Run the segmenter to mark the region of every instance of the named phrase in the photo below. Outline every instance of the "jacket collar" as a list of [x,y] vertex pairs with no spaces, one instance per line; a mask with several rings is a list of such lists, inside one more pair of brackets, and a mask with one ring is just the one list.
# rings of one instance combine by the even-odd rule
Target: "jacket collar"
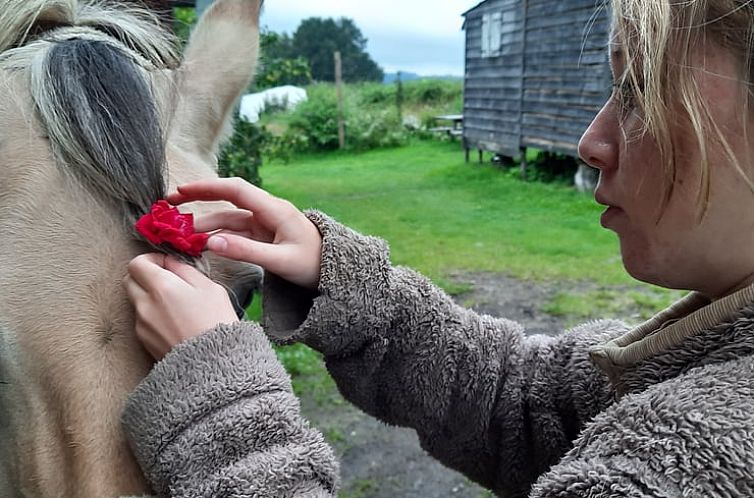
[[[754,284],[714,302],[698,293],[692,293],[622,336],[590,349],[591,360],[605,372],[619,395],[645,389],[650,385],[674,377],[695,366],[722,361],[741,355],[754,353]],[[740,348],[734,347],[740,342]],[[725,354],[719,354],[722,349]]]

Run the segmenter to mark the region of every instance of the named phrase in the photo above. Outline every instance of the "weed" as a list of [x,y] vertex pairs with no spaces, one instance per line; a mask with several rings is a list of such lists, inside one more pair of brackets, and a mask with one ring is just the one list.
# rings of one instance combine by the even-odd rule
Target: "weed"
[[369,493],[376,491],[379,487],[377,481],[370,479],[356,479],[350,483],[347,487],[339,493],[339,498],[363,498]]

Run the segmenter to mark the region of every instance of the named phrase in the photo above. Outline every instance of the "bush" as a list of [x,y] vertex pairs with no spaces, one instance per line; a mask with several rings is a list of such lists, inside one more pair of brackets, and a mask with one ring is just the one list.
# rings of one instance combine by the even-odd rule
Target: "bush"
[[[451,104],[456,108],[456,104],[461,103],[458,107],[462,107],[463,86],[461,81],[425,79],[427,80],[412,80],[402,82],[402,104],[408,107],[427,106],[441,106]],[[397,101],[398,84],[388,85],[371,83],[351,86],[359,96],[360,103],[366,105],[395,105]]]
[[[578,161],[574,158],[567,155],[531,148],[527,149],[527,158],[526,181],[530,181],[546,183],[556,183],[568,185],[572,185],[575,174],[578,168]],[[520,158],[508,158],[500,164],[507,169],[509,174],[513,177],[520,178]]]
[[396,85],[389,85],[377,83],[367,83],[369,84],[355,85],[350,88],[355,90],[359,96],[359,101],[365,105],[375,105],[379,104],[390,105],[394,104],[396,100]]
[[[324,151],[339,148],[337,100],[335,87],[331,85],[318,85],[309,88],[309,100],[299,105],[295,110],[289,122],[289,128],[284,139],[297,150]],[[349,92],[345,100],[345,129],[346,147],[351,150],[364,150],[401,145],[407,141],[408,133],[403,127],[394,106],[383,108],[367,107],[360,105],[361,96]]]
[[367,150],[376,148],[393,147],[406,144],[409,138],[409,133],[403,126],[397,113],[391,109],[378,110],[374,109],[350,113],[346,123],[346,142],[347,148],[355,150]]
[[281,136],[276,136],[272,135],[264,148],[263,152],[266,157],[288,163],[296,152],[308,150],[308,141],[306,137],[298,133],[288,132]]
[[339,148],[338,135],[338,120],[337,99],[334,87],[329,85],[316,85],[309,88],[307,101],[302,103],[294,110],[289,123],[288,133],[296,134],[306,138],[307,150],[333,150]]
[[561,183],[569,185],[573,185],[574,176],[578,168],[578,162],[574,157],[566,155],[544,151],[539,151],[535,160],[529,163],[527,170],[527,180],[549,183]]
[[[433,116],[445,113],[458,112],[455,106],[462,102],[462,85],[460,81],[417,80],[395,85],[388,85],[373,83],[352,84],[344,86],[344,106],[346,149],[362,151],[371,149],[404,145],[413,136],[424,138],[437,136],[416,128],[433,126]],[[287,161],[295,152],[326,151],[338,149],[338,112],[336,90],[333,84],[316,84],[308,87],[308,99],[291,112],[277,115],[272,121],[278,136],[268,140],[265,150],[269,157]],[[404,124],[403,113],[407,117]]]
[[300,57],[293,59],[280,59],[264,60],[261,65],[261,69],[255,79],[253,84],[257,90],[261,90],[286,85],[304,86],[310,84],[312,80],[311,71],[308,61]]
[[234,134],[221,150],[218,162],[218,174],[222,177],[231,177],[238,176],[258,186],[262,183],[259,170],[262,164],[263,150],[268,147],[273,139],[272,135],[265,128],[239,118],[235,125]]
[[406,93],[406,100],[408,103],[425,105],[434,105],[450,103],[456,101],[463,91],[463,87],[461,81],[445,80],[436,80],[429,79],[425,80],[417,80],[404,83],[404,90]]

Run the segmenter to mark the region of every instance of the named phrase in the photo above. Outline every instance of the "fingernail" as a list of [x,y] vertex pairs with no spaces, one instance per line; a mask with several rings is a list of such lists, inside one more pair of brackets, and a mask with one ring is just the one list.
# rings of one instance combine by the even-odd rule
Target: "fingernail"
[[218,236],[214,236],[208,239],[207,245],[208,249],[213,250],[211,251],[221,252],[226,250],[228,246],[228,242],[224,237]]

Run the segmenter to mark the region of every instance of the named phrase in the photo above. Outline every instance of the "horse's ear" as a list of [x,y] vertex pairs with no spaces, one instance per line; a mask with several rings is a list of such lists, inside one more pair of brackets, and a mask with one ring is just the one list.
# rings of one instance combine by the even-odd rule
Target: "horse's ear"
[[213,157],[226,131],[230,131],[231,114],[236,102],[249,83],[256,67],[259,45],[259,17],[262,0],[218,0],[201,18],[190,39],[180,71],[179,83],[179,98],[170,133],[170,139],[184,150],[191,150],[204,157]]

